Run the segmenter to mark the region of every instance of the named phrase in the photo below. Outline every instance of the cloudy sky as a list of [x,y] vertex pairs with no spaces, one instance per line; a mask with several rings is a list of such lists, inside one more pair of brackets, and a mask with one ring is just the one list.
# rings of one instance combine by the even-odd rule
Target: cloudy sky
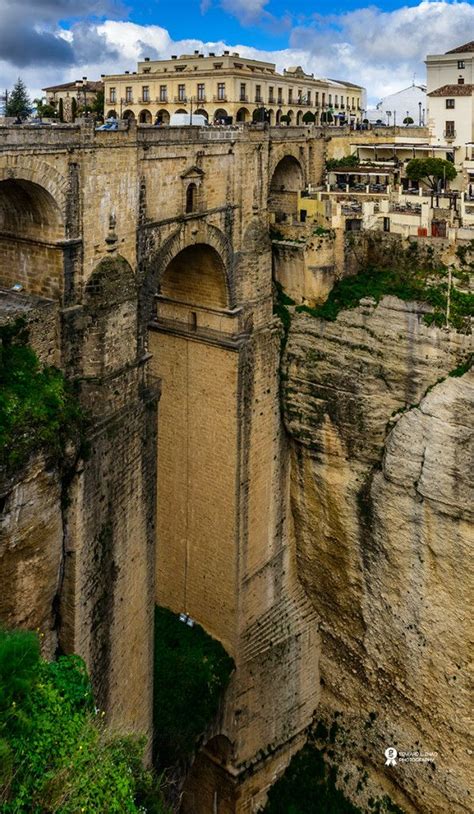
[[366,86],[370,102],[416,81],[421,84],[425,77],[423,61],[426,53],[440,53],[474,38],[474,6],[472,2],[453,2],[449,0],[425,0],[407,5],[397,0],[379,0],[378,5],[362,5],[360,0],[336,0],[331,6],[318,0],[122,0],[0,0],[0,88],[9,88],[20,74],[34,96],[39,95],[41,87],[86,76],[91,79],[99,78],[101,73],[115,73],[136,68],[136,60],[147,56],[161,58],[198,49],[216,51],[227,48],[274,61],[279,68],[299,64],[314,75],[345,79]]

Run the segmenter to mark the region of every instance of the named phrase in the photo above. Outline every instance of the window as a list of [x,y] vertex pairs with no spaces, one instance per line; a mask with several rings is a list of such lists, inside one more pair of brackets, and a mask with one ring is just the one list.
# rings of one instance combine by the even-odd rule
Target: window
[[205,101],[205,84],[203,83],[198,83],[197,86],[197,97],[198,101]]
[[332,94],[329,94],[328,97],[328,102],[329,106],[332,106]]
[[217,96],[218,100],[224,100],[226,99],[225,88],[225,83],[218,83],[217,88]]
[[109,92],[110,94],[110,101],[111,103],[115,103],[116,101],[116,89],[115,87],[111,87]]
[[315,92],[315,103],[316,107],[319,107],[319,92]]
[[464,69],[465,67],[465,62],[461,60],[457,63],[458,70],[459,69]]
[[185,84],[178,84],[178,101],[186,101],[186,97]]
[[268,95],[268,99],[269,103],[273,103],[274,101],[274,87],[272,86],[269,87]]
[[352,98],[352,104],[351,106],[353,111],[355,109],[354,98],[353,96]]
[[445,124],[445,135],[447,138],[450,137],[454,138],[455,136],[455,122],[453,121],[446,121]]
[[338,107],[338,95],[335,95],[335,107]]
[[455,99],[446,99],[446,108],[453,109],[455,108]]
[[150,100],[149,86],[143,86],[142,89],[142,98],[143,102],[149,102]]
[[260,102],[262,101],[261,90],[261,85],[259,84],[257,85],[256,86],[255,96],[255,100],[256,102]]
[[241,83],[240,86],[240,101],[247,101],[246,94],[246,83]]
[[282,104],[283,102],[283,92],[282,88],[278,88],[278,104]]
[[311,93],[310,89],[307,93],[307,101],[308,105],[311,105],[312,100],[311,99]]
[[326,99],[325,92],[323,92],[322,95],[322,107],[324,108],[326,104]]
[[464,78],[463,77],[459,77],[458,79],[458,83],[459,85],[463,85],[465,82]]
[[167,85],[160,85],[159,94],[160,103],[161,102],[167,102]]
[[197,188],[195,183],[190,183],[186,190],[186,213],[192,213],[195,209],[196,202]]
[[132,102],[133,98],[132,91],[132,87],[130,86],[126,86],[125,93],[125,101],[129,103]]
[[288,104],[291,104],[293,100],[293,91],[290,87],[290,89],[288,89]]

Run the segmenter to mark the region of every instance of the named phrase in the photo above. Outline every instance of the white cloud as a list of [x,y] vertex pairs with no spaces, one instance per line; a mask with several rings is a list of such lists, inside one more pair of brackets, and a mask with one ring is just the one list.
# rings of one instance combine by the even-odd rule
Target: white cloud
[[[383,12],[376,8],[359,9],[345,14],[314,18],[305,25],[294,29],[290,38],[290,47],[281,50],[269,51],[222,41],[206,43],[196,39],[173,40],[166,29],[157,25],[143,25],[109,19],[102,23],[81,23],[82,28],[76,32],[56,31],[75,48],[76,62],[66,67],[29,65],[20,69],[0,60],[0,75],[6,87],[11,86],[20,72],[32,92],[38,93],[39,87],[75,79],[83,75],[96,79],[101,74],[136,70],[136,61],[144,57],[163,58],[176,54],[192,52],[196,49],[219,52],[225,49],[239,52],[243,55],[275,62],[279,70],[299,63],[305,70],[318,76],[345,79],[365,86],[371,102],[411,84],[414,72],[418,83],[423,82],[425,77],[423,61],[427,53],[442,53],[472,38],[474,27],[474,6],[466,2],[449,2],[445,0],[424,0],[419,5]],[[233,13],[250,14],[252,8],[265,14],[266,0],[222,0]],[[89,26],[91,42],[102,42],[105,47],[85,48],[88,33],[85,26]]]

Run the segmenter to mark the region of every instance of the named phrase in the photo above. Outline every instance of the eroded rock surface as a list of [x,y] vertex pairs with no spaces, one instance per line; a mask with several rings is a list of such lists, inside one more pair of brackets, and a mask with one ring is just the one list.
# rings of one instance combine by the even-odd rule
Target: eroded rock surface
[[[429,814],[458,814],[472,810],[468,762],[468,607],[473,575],[469,575],[468,545],[472,540],[472,404],[474,400],[474,373],[448,377],[470,351],[470,337],[424,325],[422,306],[387,297],[377,307],[371,300],[329,322],[302,315],[293,320],[286,352],[283,401],[286,425],[292,439],[292,506],[300,577],[321,617],[323,699],[319,715],[328,719],[340,711],[335,748],[350,793],[362,808],[375,793],[386,792],[407,811]],[[396,769],[384,767],[384,751],[389,745],[402,750],[438,752],[430,763],[398,764]],[[368,769],[369,778],[361,784],[355,765],[360,764]]]

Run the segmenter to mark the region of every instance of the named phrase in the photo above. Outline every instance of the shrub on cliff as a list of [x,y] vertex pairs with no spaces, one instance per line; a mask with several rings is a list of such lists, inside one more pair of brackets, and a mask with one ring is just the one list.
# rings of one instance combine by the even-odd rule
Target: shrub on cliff
[[150,773],[144,770],[142,764],[143,743],[140,739],[128,737],[112,738],[105,732],[102,715],[94,710],[92,691],[84,663],[78,656],[65,656],[51,663],[40,658],[38,635],[25,631],[0,631],[0,809],[5,814],[74,814],[78,812],[118,814],[164,813],[159,792]]
[[23,322],[19,320],[13,325],[0,326],[0,468],[8,472],[22,466],[31,454],[42,449],[49,458],[62,459],[68,440],[79,441],[85,424],[85,418],[69,384],[65,380],[63,374],[56,368],[41,365],[34,351],[28,344],[28,335]]

